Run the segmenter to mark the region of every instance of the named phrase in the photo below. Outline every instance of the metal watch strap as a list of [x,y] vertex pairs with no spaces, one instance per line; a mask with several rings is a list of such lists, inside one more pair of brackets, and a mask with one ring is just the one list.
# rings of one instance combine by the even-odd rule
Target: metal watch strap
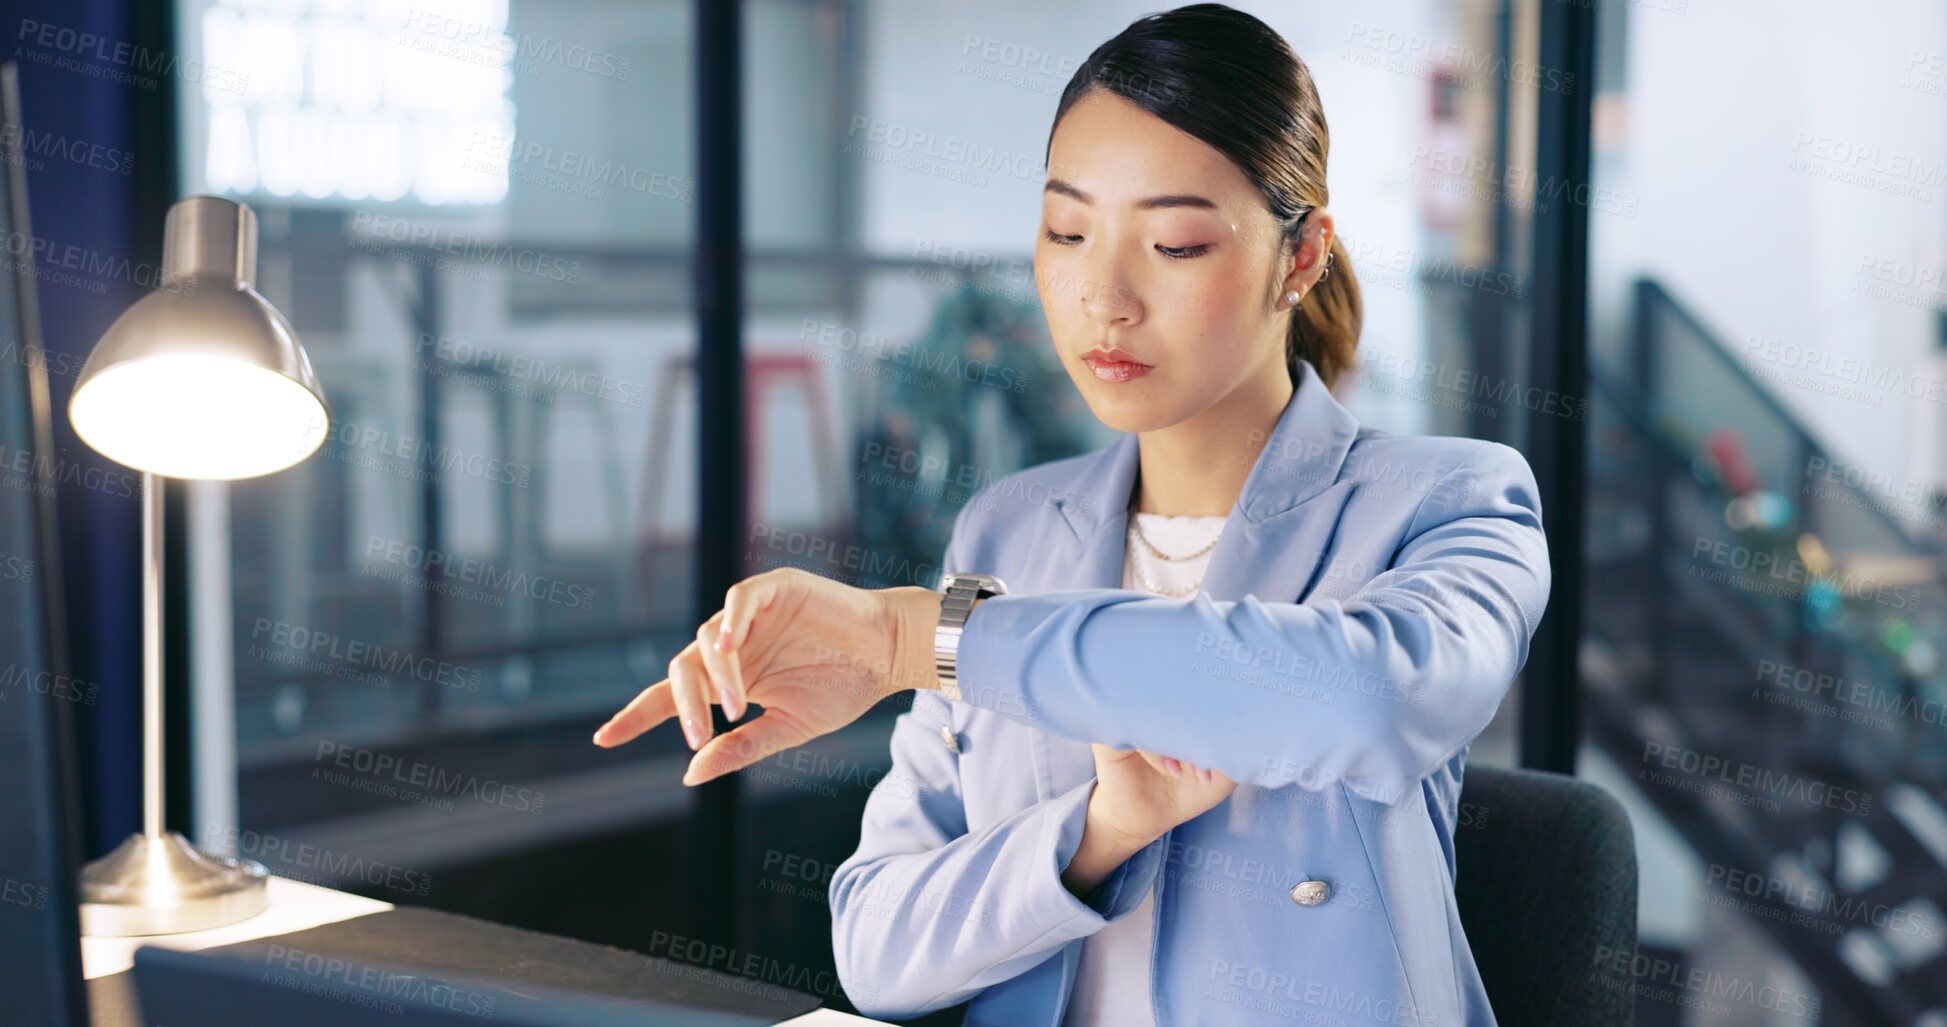
[[957,652],[966,621],[976,600],[1006,594],[1005,585],[998,577],[982,574],[949,574],[943,578],[941,614],[935,636],[935,659],[941,694],[952,701],[962,698],[957,681]]

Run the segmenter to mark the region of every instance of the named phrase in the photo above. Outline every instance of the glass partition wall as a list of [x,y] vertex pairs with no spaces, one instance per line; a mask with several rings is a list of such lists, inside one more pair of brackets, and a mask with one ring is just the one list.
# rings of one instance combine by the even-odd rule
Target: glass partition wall
[[1858,10],[1789,3],[1756,18],[1709,4],[1605,4],[1591,195],[1616,202],[1590,208],[1590,378],[1585,586],[1583,772],[1626,802],[1641,861],[1640,959],[1604,972],[1637,995],[1638,1023],[1947,1023],[1942,907],[1947,907],[1947,752],[1941,731],[1947,700],[1947,587],[1947,317],[1941,271],[1947,264],[1946,18],[1936,5],[1899,3]]
[[[696,796],[677,782],[688,750],[669,732],[612,753],[589,745],[591,726],[655,680],[696,630],[691,591],[696,453],[690,258],[694,206],[691,5],[680,2],[343,4],[188,0],[177,7],[184,51],[238,73],[183,92],[181,149],[185,191],[234,194],[261,214],[260,289],[292,317],[331,402],[330,439],[316,456],[284,474],[198,492],[196,545],[234,613],[198,621],[199,685],[234,690],[234,798],[227,808],[221,778],[199,792],[199,833],[292,877],[541,925],[597,923],[607,908],[556,913],[578,867],[595,865],[614,904],[662,908],[676,927],[706,913],[681,880],[694,853],[682,828]],[[659,873],[609,872],[613,851],[630,851]],[[544,853],[558,869],[543,875],[506,870]]]

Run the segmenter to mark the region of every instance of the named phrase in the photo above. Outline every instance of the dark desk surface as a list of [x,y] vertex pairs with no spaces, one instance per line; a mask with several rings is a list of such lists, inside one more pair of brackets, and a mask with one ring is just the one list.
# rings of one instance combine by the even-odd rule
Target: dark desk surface
[[[810,1014],[805,1023],[876,1023],[822,1009],[818,998],[768,981],[428,909],[386,907],[326,924],[281,931],[275,922],[259,935],[211,947],[187,946],[188,951],[146,949],[136,956],[136,970],[102,974],[89,980],[89,999],[94,1027],[145,1027],[136,984],[160,1006],[148,1017],[164,1024],[297,1024],[358,1022],[375,1002],[433,1014],[452,1014],[452,1007],[414,1007],[413,991],[425,1000],[427,988],[393,989],[397,981],[446,982],[445,996],[461,988],[476,1002],[489,1002],[498,1023],[528,1023],[524,1015],[545,1016],[550,1023],[706,1023],[737,1027],[780,1024]],[[380,1017],[397,1024],[423,1022],[410,1015]],[[119,966],[104,961],[91,968],[95,972]],[[338,971],[322,971],[328,960]]]
[[90,1020],[94,1027],[141,1027],[139,1008],[135,998],[132,972],[124,972],[88,980],[87,986]]
[[430,909],[402,907],[289,933],[193,951],[154,949],[137,952],[135,971],[144,1019],[167,1025],[272,1024],[301,1027],[370,1022],[412,1025],[490,1021],[503,1024],[596,1027],[667,1024],[700,1027],[770,1027],[818,1008],[819,998],[755,978]]

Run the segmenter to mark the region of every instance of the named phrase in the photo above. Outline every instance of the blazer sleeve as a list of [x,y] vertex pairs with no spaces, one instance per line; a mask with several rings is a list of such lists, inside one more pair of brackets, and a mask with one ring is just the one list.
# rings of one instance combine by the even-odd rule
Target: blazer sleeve
[[1163,598],[1130,591],[1091,589],[990,597],[968,617],[959,648],[959,677],[963,700],[1064,737],[1158,752],[1220,770],[1241,783],[1273,788],[1294,784],[1316,790],[1342,783],[1362,797],[1393,804],[1468,743],[1488,723],[1523,663],[1549,594],[1550,570],[1535,480],[1524,458],[1505,444],[1484,444],[1456,464],[1422,499],[1391,565],[1344,600],[1268,603],[1249,595],[1238,601]]
[[[1080,845],[1093,779],[973,832],[967,828],[958,755],[946,746],[940,729],[951,726],[951,705],[936,692],[915,692],[911,710],[896,717],[891,740],[892,767],[866,801],[859,849],[834,871],[829,891],[837,972],[849,998],[866,1015],[903,1019],[964,1001],[983,989],[1031,969],[1072,940],[1089,935],[1131,913],[1154,882],[1163,854],[1160,838],[1123,864],[1083,903],[1059,879]],[[956,569],[966,535],[962,508],[942,566]]]

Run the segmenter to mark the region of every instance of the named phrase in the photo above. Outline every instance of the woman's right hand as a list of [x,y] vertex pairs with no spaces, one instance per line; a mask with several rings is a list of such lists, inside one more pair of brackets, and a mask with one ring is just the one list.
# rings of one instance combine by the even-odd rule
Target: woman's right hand
[[1140,847],[1222,802],[1236,788],[1236,782],[1219,772],[1140,750],[1119,750],[1094,742],[1092,747],[1098,783],[1089,803],[1090,827],[1101,826]]

